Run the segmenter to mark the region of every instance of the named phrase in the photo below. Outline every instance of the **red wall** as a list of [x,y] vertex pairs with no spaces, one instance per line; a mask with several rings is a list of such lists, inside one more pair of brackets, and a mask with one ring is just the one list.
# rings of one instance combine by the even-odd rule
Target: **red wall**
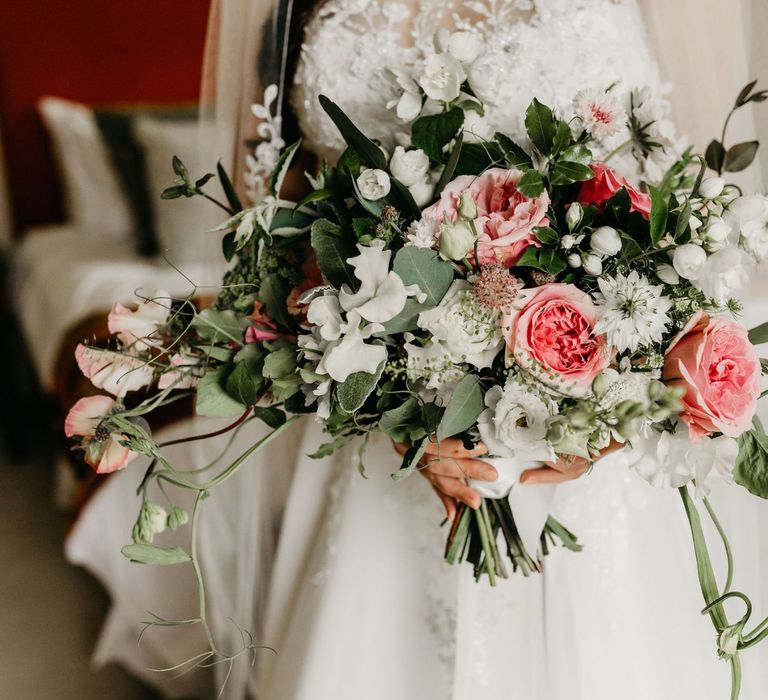
[[1,0],[0,5],[0,118],[16,228],[58,220],[62,217],[60,195],[46,138],[35,108],[37,97],[48,94],[93,104],[125,102],[186,102],[196,100],[198,95],[209,0]]

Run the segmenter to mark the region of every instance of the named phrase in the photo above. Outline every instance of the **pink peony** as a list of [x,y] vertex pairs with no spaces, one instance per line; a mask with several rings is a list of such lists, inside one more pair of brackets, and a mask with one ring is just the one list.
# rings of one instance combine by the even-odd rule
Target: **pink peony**
[[521,291],[520,296],[522,301],[512,313],[503,317],[502,325],[509,357],[513,358],[521,368],[532,373],[543,382],[568,395],[581,396],[587,393],[595,377],[607,368],[610,360],[610,350],[606,344],[605,336],[595,336],[593,331],[598,319],[597,311],[590,296],[573,285],[553,283]]
[[651,204],[650,197],[636,189],[623,177],[603,163],[594,163],[590,166],[596,177],[582,183],[580,190],[577,197],[577,201],[582,204],[593,205],[600,207],[604,204],[622,187],[626,188],[631,201],[631,211],[636,211],[642,214],[647,220],[650,216]]
[[692,317],[667,350],[663,373],[667,385],[680,387],[686,391],[682,399],[684,407],[681,418],[688,424],[691,436],[695,439],[716,432],[732,437],[737,437],[749,429],[756,410],[760,389],[761,368],[758,356],[748,338],[747,331],[739,324],[724,317],[710,317],[700,311]]
[[109,432],[105,429],[100,427],[102,420],[111,414],[116,403],[110,396],[93,396],[80,399],[69,412],[65,420],[65,435],[70,438],[76,436],[82,438],[81,445],[85,453],[85,461],[100,474],[110,473],[121,469],[139,455],[119,443],[125,436],[120,433]]
[[[534,234],[534,228],[548,225],[547,211],[549,206],[549,198],[546,192],[535,198],[527,198],[516,189],[523,172],[515,169],[492,168],[477,177],[471,176],[460,176],[447,185],[437,202],[423,212],[423,217],[430,217],[439,221],[455,221],[458,215],[459,200],[464,192],[468,193],[477,205],[477,217],[474,221],[478,236],[478,256],[481,264],[490,264],[501,262],[507,269],[515,264],[529,245],[540,245]],[[466,256],[471,259],[474,255],[474,249],[469,249]]]

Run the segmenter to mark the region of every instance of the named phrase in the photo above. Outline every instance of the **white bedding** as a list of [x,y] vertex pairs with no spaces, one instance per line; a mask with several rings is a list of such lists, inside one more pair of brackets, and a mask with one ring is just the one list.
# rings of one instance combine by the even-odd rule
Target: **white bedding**
[[12,279],[14,302],[33,361],[43,386],[49,389],[53,383],[58,351],[66,335],[74,325],[94,313],[107,312],[113,303],[134,301],[137,289],[149,294],[158,289],[163,289],[175,297],[185,297],[195,289],[190,280],[199,285],[214,284],[221,279],[221,269],[209,263],[186,263],[180,267],[184,276],[165,260],[141,258],[124,247],[106,242],[98,246],[73,225],[63,224],[32,229],[25,234],[13,252]]

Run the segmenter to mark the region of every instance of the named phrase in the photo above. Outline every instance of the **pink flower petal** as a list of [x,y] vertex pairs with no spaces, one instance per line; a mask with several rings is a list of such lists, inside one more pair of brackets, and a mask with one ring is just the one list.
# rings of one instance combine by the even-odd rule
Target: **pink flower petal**
[[105,416],[109,416],[116,402],[109,396],[93,396],[80,399],[70,410],[65,420],[65,433],[67,437],[79,436],[88,437],[93,437],[97,426]]

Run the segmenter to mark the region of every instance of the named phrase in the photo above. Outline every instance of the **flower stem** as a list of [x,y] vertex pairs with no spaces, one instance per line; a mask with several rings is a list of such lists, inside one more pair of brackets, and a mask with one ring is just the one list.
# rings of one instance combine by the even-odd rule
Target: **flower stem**
[[717,531],[721,538],[724,548],[727,560],[727,576],[725,585],[722,591],[723,594],[727,594],[731,589],[733,577],[733,557],[727,536],[708,499],[704,498],[703,502],[708,513]]
[[494,559],[490,544],[490,534],[487,530],[485,520],[482,507],[474,511],[477,525],[479,532],[484,554],[484,558],[485,568],[489,578],[490,585],[495,588],[495,570]]
[[198,591],[199,619],[209,645],[211,651],[217,654],[219,653],[211,631],[207,621],[206,612],[206,600],[205,587],[197,553],[199,519],[202,500],[209,494],[205,491],[199,491],[196,497],[191,520],[191,534],[190,557],[194,569]]

